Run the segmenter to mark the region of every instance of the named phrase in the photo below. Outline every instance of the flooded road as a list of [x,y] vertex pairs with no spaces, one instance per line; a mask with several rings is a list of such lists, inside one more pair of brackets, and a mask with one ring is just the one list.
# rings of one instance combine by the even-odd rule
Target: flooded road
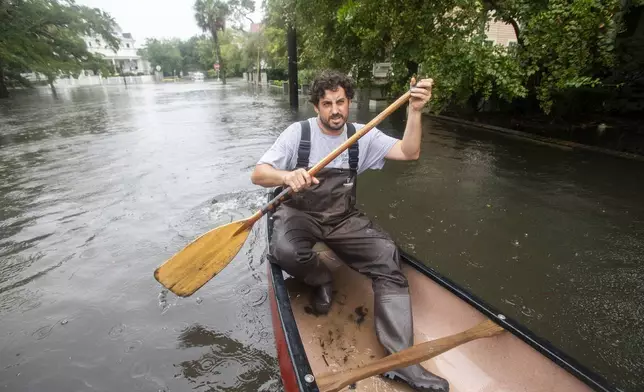
[[[234,262],[193,296],[183,300],[167,292],[152,278],[154,269],[199,234],[224,223],[250,215],[264,202],[264,191],[250,183],[249,174],[260,155],[291,122],[314,115],[310,106],[291,114],[283,94],[256,94],[240,82],[226,87],[210,83],[153,85],[65,90],[54,96],[47,90],[30,91],[0,104],[0,390],[15,391],[137,391],[281,391],[266,294],[264,224],[258,224]],[[387,229],[404,248],[628,391],[643,390],[644,314],[644,211],[644,163],[548,147],[426,118],[423,152],[419,162],[388,163],[383,171],[366,173],[360,178],[359,197],[363,209]],[[404,125],[392,117],[380,129],[399,136]],[[353,111],[351,119],[366,122],[376,115],[363,108]]]

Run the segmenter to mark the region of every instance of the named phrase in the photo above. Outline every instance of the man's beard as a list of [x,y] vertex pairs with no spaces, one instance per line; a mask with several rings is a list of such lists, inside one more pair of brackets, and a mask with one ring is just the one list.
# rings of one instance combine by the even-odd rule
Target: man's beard
[[[335,131],[339,131],[339,130],[343,129],[344,126],[346,122],[346,119],[341,115],[337,115],[329,118],[329,120],[326,120],[321,117],[320,116],[320,120],[324,126],[328,129]],[[340,125],[336,126],[332,125],[331,122],[332,119],[336,119],[338,118],[344,120],[342,121],[341,121]]]

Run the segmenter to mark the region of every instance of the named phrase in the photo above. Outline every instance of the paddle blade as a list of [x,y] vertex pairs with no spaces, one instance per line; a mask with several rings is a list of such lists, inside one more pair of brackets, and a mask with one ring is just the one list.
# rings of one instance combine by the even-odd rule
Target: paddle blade
[[186,297],[191,295],[221,271],[234,259],[249,235],[252,225],[245,225],[246,219],[218,227],[204,234],[196,239],[154,271],[154,277],[166,288],[178,296]]

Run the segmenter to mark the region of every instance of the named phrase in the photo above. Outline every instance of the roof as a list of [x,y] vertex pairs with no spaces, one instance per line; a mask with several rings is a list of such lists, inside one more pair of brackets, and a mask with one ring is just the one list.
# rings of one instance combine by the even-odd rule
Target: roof
[[130,33],[124,33],[121,35],[125,38],[132,39],[132,34]]

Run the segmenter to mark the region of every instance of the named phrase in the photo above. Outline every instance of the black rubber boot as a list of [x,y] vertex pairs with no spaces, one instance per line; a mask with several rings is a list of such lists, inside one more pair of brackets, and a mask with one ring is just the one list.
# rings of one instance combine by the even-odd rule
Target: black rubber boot
[[[410,296],[407,288],[397,288],[393,289],[384,287],[375,293],[375,327],[378,338],[389,355],[412,346],[413,342],[413,329]],[[449,392],[449,386],[448,381],[428,371],[420,365],[413,365],[408,367],[385,373],[383,376],[405,382],[418,391],[432,391]]]
[[432,391],[449,392],[449,385],[448,381],[428,371],[419,365],[414,365],[409,367],[385,373],[383,376],[395,380],[404,381],[417,391]]
[[319,286],[313,288],[313,294],[311,300],[311,304],[316,314],[323,315],[327,314],[331,308],[333,296],[332,287],[332,283],[328,283],[323,285]]

